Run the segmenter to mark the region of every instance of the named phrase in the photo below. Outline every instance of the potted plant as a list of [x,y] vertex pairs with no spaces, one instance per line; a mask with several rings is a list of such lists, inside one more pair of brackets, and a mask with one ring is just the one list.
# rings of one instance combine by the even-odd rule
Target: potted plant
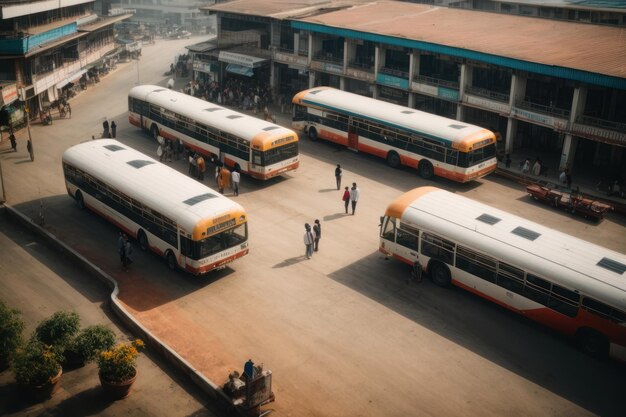
[[17,349],[12,363],[15,376],[17,383],[22,386],[28,396],[40,401],[49,398],[59,389],[62,372],[62,368],[59,362],[61,358],[56,350],[34,338],[32,338],[26,345]]
[[135,382],[137,374],[137,370],[135,366],[137,358],[139,354],[139,349],[144,347],[144,343],[139,339],[129,343],[119,343],[110,349],[99,353],[98,358],[99,376],[102,387],[110,398],[115,400],[124,398],[128,396],[133,383]]
[[3,301],[0,301],[0,372],[8,368],[8,366],[18,346],[20,346],[22,342],[22,334],[24,327],[24,323],[21,317],[21,313],[17,310],[9,308]]
[[115,343],[115,336],[114,332],[105,326],[101,325],[92,325],[81,330],[75,338],[70,341],[64,352],[65,361],[68,365],[76,367],[82,366],[86,363],[94,360],[100,352],[111,349]]
[[41,322],[37,327],[35,331],[35,335],[36,339],[47,345],[57,348],[62,352],[71,340],[77,333],[80,327],[80,316],[75,312],[63,311],[59,311],[54,313],[51,317]]

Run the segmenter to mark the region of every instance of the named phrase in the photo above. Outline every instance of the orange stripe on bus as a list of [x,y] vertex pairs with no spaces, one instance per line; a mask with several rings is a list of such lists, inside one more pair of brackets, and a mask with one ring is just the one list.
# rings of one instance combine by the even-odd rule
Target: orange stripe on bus
[[438,191],[439,189],[435,187],[429,186],[425,186],[423,187],[419,187],[405,193],[392,202],[388,207],[384,215],[401,219],[402,215],[405,210],[412,202],[426,194],[430,192]]

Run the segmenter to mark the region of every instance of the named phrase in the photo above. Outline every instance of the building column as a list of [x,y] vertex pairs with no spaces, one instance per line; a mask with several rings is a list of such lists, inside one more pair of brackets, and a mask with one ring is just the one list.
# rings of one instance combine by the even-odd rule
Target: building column
[[414,108],[415,104],[415,93],[411,92],[413,80],[416,74],[419,74],[420,57],[419,52],[415,51],[410,52],[409,73],[409,86],[408,103],[408,107]]
[[[514,73],[512,76],[509,104],[511,108],[515,107],[517,101],[524,98],[526,86],[526,78],[520,76]],[[517,120],[509,116],[507,126],[505,148],[505,153],[512,153],[514,148],[514,144],[517,139]]]
[[276,100],[278,96],[278,92],[276,88],[277,84],[276,80],[277,74],[278,72],[276,68],[277,63],[276,65],[273,61],[271,61],[270,68],[270,90],[271,92],[272,90],[274,99]]
[[472,74],[471,67],[464,62],[461,66],[459,85],[459,101],[457,105],[457,114],[456,119],[460,121],[465,120],[465,106],[463,105],[466,86],[472,85]]
[[346,77],[342,76],[340,76],[340,90],[345,91],[346,89],[345,85],[346,83]]
[[[578,141],[578,137],[574,137],[570,134],[566,134],[562,149],[562,151],[559,166],[559,170],[568,169],[572,168]],[[574,91],[571,108],[570,110],[569,125],[571,126],[584,111],[585,104],[586,100],[587,90],[585,87],[577,87]]]
[[300,39],[300,34],[299,32],[293,34],[294,38],[294,49],[293,53],[297,55],[300,48],[299,49]]
[[345,38],[344,41],[343,61],[343,73],[346,74],[348,65],[349,53],[349,49],[350,43],[349,43],[347,38]]
[[375,44],[374,75],[375,81],[374,81],[372,94],[374,99],[377,99],[379,95],[379,90],[376,81],[378,74],[380,66],[381,58],[381,50],[382,48],[377,44],[376,46]]

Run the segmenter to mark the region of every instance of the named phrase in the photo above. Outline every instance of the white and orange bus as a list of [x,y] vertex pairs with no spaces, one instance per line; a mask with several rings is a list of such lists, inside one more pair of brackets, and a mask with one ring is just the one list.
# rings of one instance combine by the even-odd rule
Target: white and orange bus
[[192,96],[154,85],[141,85],[131,89],[128,96],[129,120],[131,124],[149,131],[156,140],[159,135],[170,140],[180,139],[186,147],[208,156],[215,156],[227,166],[238,169],[254,178],[265,180],[299,168],[298,137],[294,131],[272,123],[228,109]]
[[487,175],[496,170],[496,139],[494,133],[484,128],[409,108],[328,87],[317,87],[297,93],[292,100],[294,105],[292,128],[305,131],[311,140],[324,139],[346,146],[352,150],[369,153],[385,159],[391,167],[397,168],[402,165],[415,168],[424,179],[436,175],[460,182],[467,182]]
[[433,187],[420,187],[406,193],[390,203],[382,220],[379,251],[413,266],[414,272],[428,271],[434,283],[441,286],[456,285],[569,336],[574,337],[584,351],[595,356],[606,356],[615,345],[626,347],[626,255],[590,243],[450,192]]
[[79,208],[88,208],[117,226],[131,236],[136,238],[142,250],[151,250],[164,258],[171,269],[179,268],[196,275],[219,269],[248,253],[247,215],[243,207],[195,180],[115,140],[101,139],[81,143],[66,150],[63,155],[63,167],[67,191],[76,201]]

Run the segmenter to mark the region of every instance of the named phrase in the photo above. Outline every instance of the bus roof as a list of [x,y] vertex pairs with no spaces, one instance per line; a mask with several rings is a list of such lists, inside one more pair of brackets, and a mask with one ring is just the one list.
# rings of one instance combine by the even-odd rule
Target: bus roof
[[229,214],[245,213],[242,206],[195,180],[113,139],[99,139],[84,142],[69,148],[63,153],[63,162],[72,165],[97,178],[136,200],[158,211],[163,215],[177,222],[182,229],[191,234],[198,223],[205,219]]
[[333,110],[367,119],[393,127],[401,128],[429,138],[444,140],[451,144],[457,144],[467,148],[473,143],[490,139],[495,143],[495,135],[487,129],[477,126],[410,108],[329,87],[317,87],[300,92],[294,96],[293,103],[309,105],[324,109]]
[[459,195],[433,187],[420,187],[405,194],[390,204],[387,214],[396,217],[401,213],[400,219],[423,230],[435,233],[505,262],[544,277],[571,289],[596,297],[622,310],[626,310],[626,255],[599,246]]
[[154,85],[141,85],[132,88],[129,93],[130,97],[146,101],[182,115],[205,125],[214,127],[220,130],[237,136],[247,141],[251,141],[262,133],[267,139],[279,136],[293,135],[297,140],[297,136],[294,131],[267,121],[231,110],[213,103],[162,87]]

